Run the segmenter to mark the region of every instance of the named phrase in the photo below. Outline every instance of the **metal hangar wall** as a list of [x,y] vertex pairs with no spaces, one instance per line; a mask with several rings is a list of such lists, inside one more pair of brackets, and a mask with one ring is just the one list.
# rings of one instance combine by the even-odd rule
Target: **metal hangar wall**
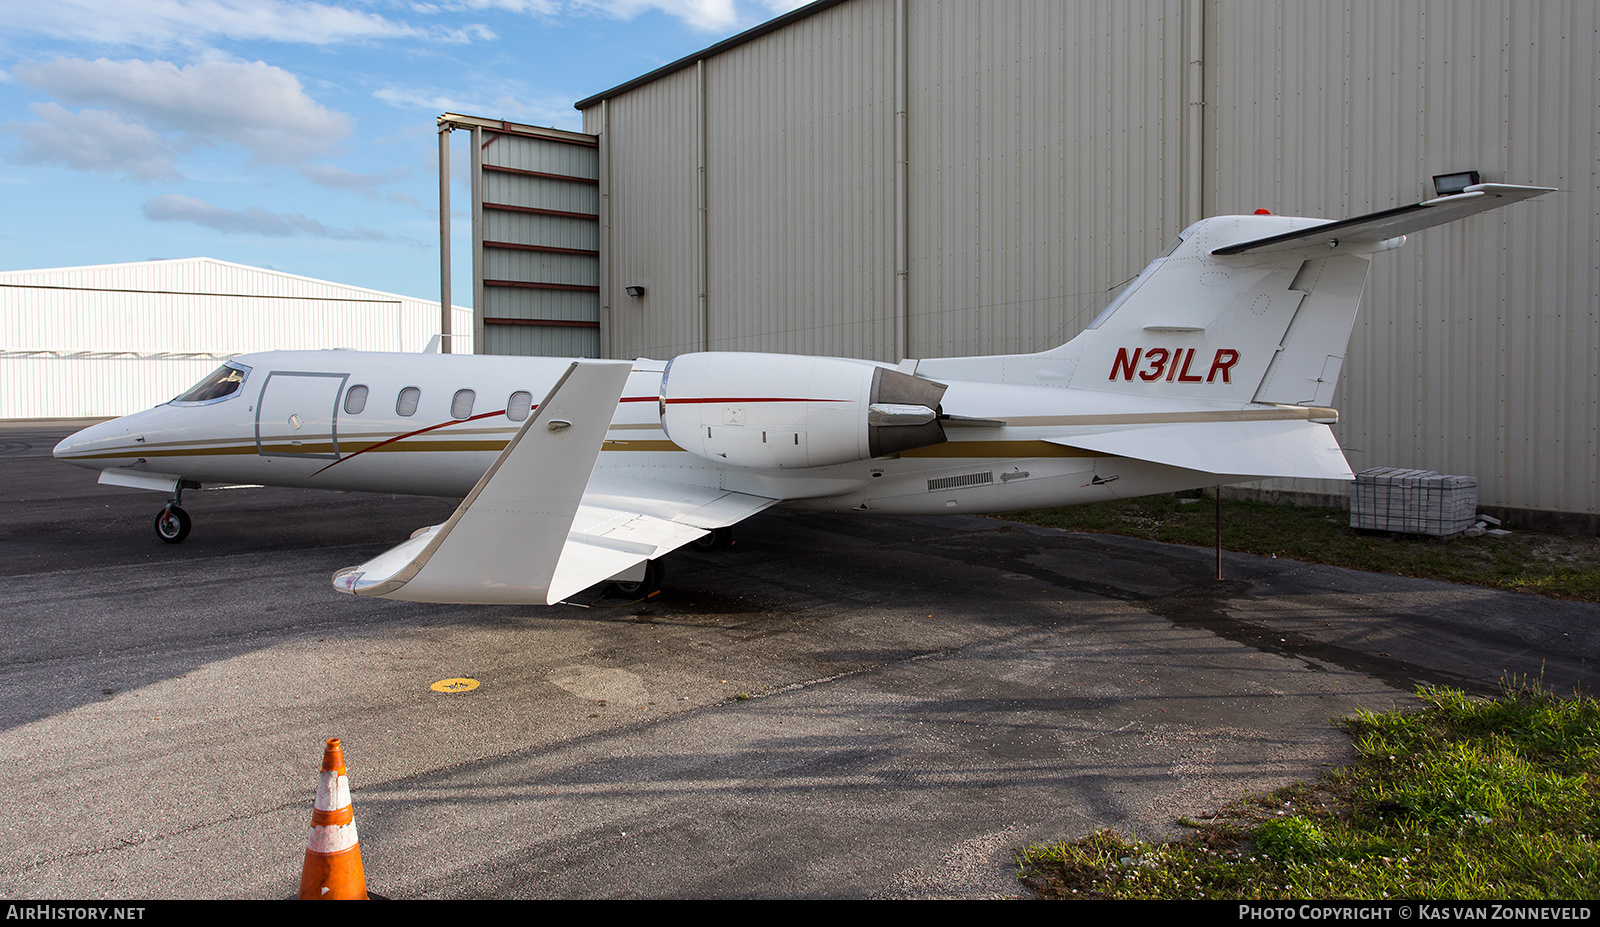
[[[1587,2],[1313,0],[1274,4],[1225,0],[1092,0],[1071,4],[950,0],[823,0],[579,103],[586,133],[598,137],[598,351],[607,357],[668,356],[695,350],[756,350],[882,359],[1037,351],[1069,340],[1178,232],[1200,216],[1254,211],[1340,218],[1429,198],[1431,175],[1473,168],[1486,180],[1559,186],[1561,194],[1423,234],[1375,265],[1335,402],[1344,412],[1339,434],[1354,467],[1407,466],[1476,476],[1484,505],[1571,513],[1600,513],[1594,463],[1600,434],[1600,74],[1600,5]],[[1342,493],[1342,484],[1292,484],[1278,488]]]

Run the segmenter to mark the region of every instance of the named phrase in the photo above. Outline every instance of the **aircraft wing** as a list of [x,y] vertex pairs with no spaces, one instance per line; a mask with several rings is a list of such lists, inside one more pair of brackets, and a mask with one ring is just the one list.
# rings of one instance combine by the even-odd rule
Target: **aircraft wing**
[[560,559],[548,602],[554,603],[605,580],[610,579],[704,536],[710,529],[730,526],[776,503],[775,499],[713,488],[651,480],[596,476],[591,482],[577,512]]
[[621,478],[594,474],[594,466],[631,366],[628,362],[575,361],[446,523],[419,530],[410,539],[378,557],[335,574],[332,584],[342,592],[415,601],[488,604],[552,604],[703,536],[711,528],[728,526],[775,503],[774,499],[644,478]]
[[1329,222],[1287,233],[1218,248],[1213,253],[1219,255],[1257,254],[1300,250],[1312,246],[1375,244],[1550,192],[1555,188],[1486,183],[1466,187],[1464,192],[1349,219]]
[[1353,474],[1329,426],[1311,421],[1259,421],[1180,423],[1146,426],[1067,437],[1045,439],[1051,443],[1231,477],[1271,478],[1353,479]]

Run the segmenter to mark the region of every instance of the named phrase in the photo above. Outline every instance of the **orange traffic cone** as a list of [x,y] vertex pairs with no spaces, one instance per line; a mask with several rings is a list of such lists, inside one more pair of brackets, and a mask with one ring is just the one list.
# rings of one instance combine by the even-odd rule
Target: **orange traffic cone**
[[302,900],[329,899],[368,899],[340,739],[332,738],[327,741],[323,760],[298,897]]

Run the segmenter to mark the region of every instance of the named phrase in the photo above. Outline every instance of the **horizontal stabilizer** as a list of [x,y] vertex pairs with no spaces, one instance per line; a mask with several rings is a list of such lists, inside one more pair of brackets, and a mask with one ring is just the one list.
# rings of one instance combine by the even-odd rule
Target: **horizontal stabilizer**
[[1359,250],[1360,246],[1372,246],[1425,229],[1551,192],[1553,188],[1485,183],[1466,187],[1464,192],[1354,218],[1324,223],[1286,233],[1217,248],[1211,253],[1222,256],[1286,252],[1320,246],[1327,247],[1343,245],[1349,250]]
[[1328,425],[1311,422],[1269,420],[1208,423],[1179,423],[1101,432],[1080,436],[1046,439],[1051,443],[1224,476],[1243,478],[1299,478],[1353,480],[1353,475]]

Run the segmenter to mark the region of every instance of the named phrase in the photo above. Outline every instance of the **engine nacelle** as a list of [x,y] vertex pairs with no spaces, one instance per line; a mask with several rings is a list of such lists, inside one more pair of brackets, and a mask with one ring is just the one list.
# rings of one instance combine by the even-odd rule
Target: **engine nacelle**
[[947,386],[864,361],[787,355],[728,352],[684,354],[670,361],[663,376],[660,405],[662,426],[673,443],[701,457],[742,467],[787,469],[816,467],[881,457],[946,441],[937,410]]

